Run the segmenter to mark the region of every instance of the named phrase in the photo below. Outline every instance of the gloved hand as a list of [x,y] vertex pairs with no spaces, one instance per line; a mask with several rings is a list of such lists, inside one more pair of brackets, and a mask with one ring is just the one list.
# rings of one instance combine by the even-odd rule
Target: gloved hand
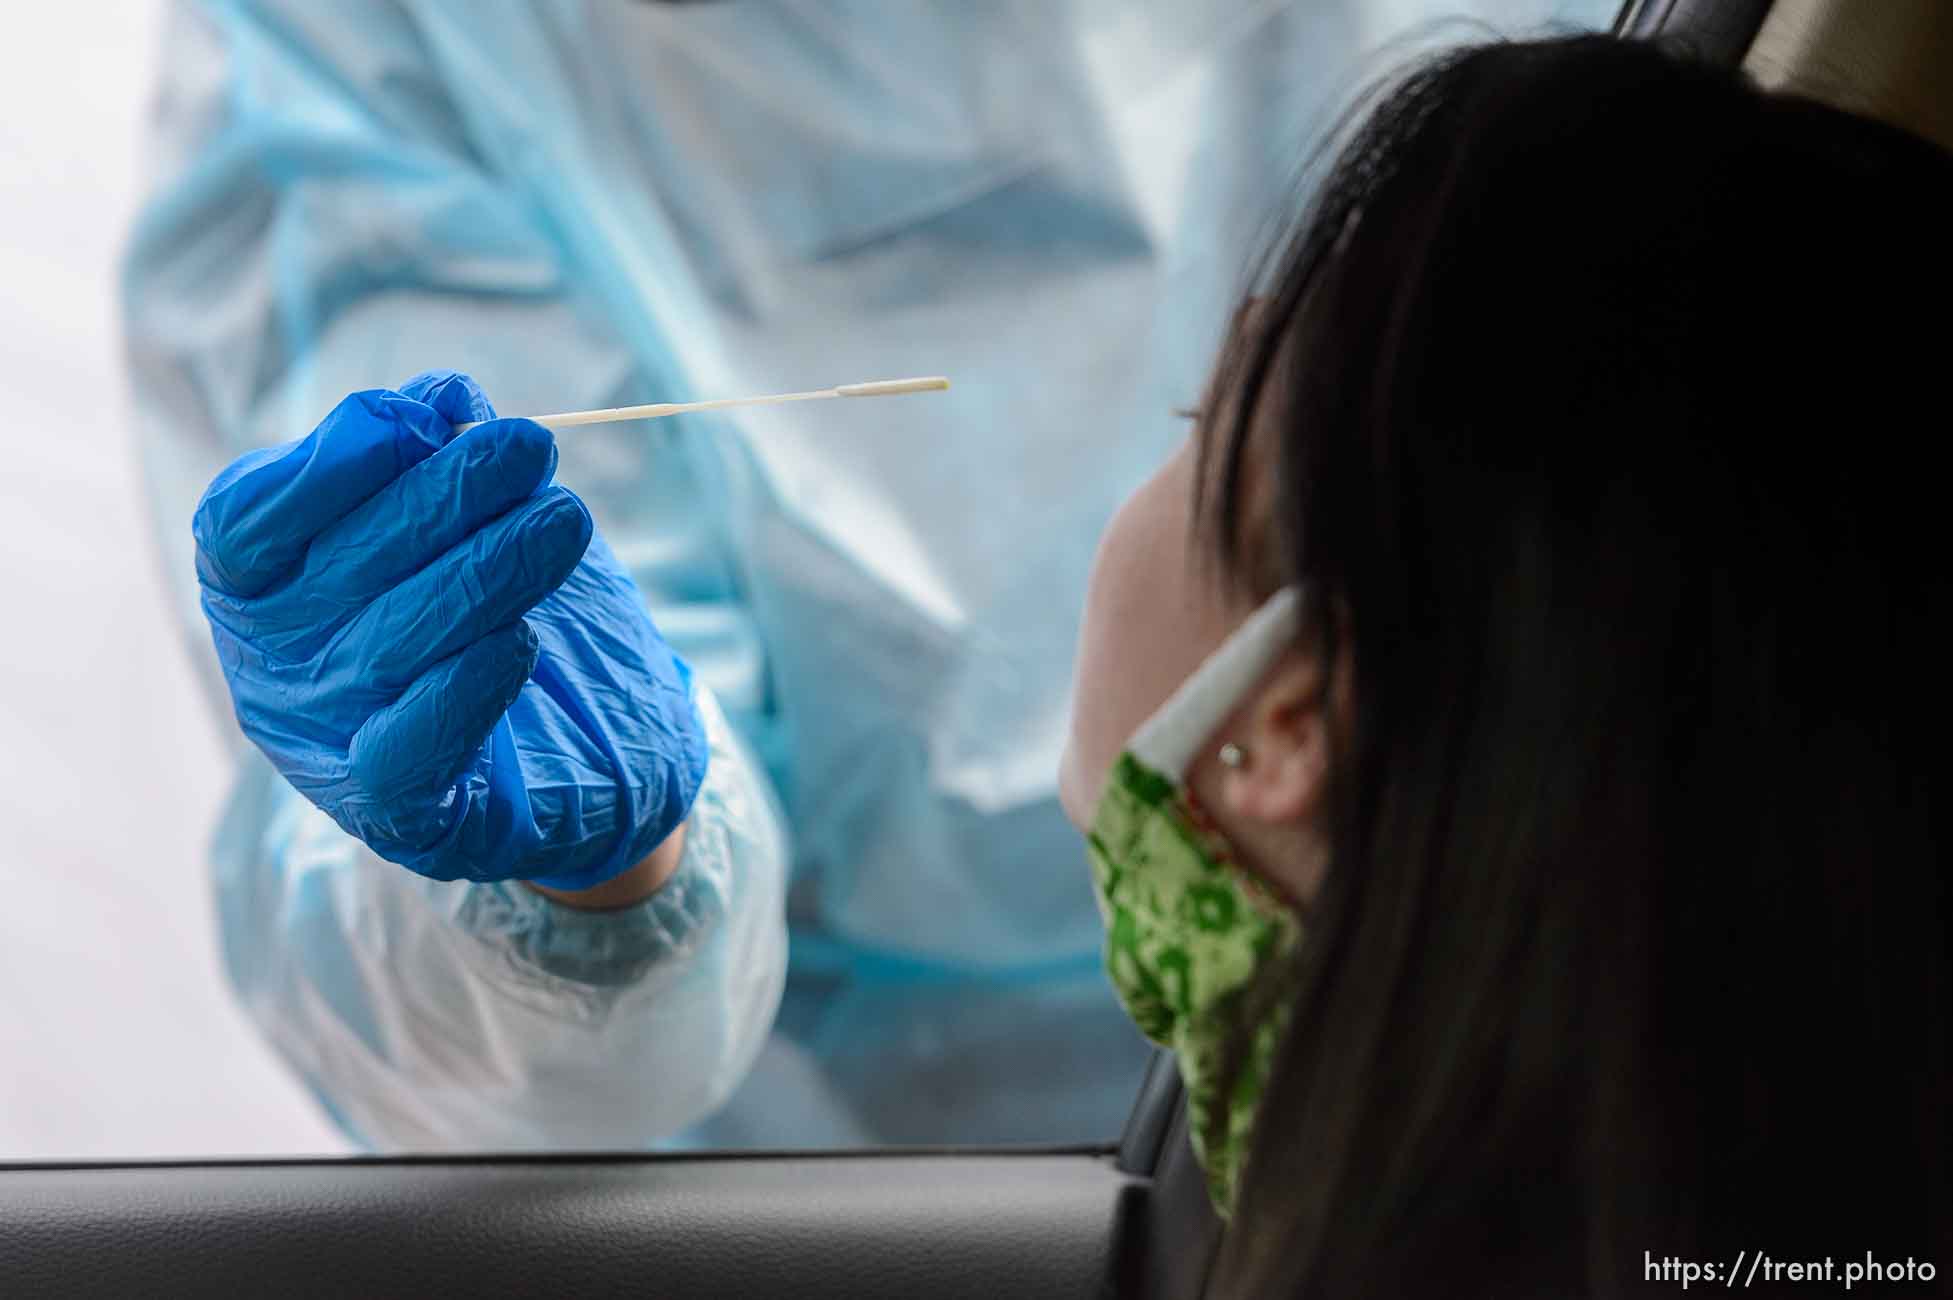
[[[434,879],[526,879],[561,889],[586,889],[625,871],[657,847],[686,817],[706,771],[707,743],[692,700],[690,671],[654,629],[638,593],[573,493],[550,483],[557,459],[552,433],[529,420],[498,420],[475,382],[454,372],[428,372],[395,391],[350,395],[305,439],[244,456],[215,478],[193,515],[201,598],[241,728],[299,791],[382,857]],[[457,438],[453,424],[491,420]]]

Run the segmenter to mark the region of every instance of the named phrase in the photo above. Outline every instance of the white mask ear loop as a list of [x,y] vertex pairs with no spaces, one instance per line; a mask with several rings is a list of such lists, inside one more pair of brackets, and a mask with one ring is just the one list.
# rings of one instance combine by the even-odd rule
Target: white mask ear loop
[[[1219,646],[1136,732],[1127,748],[1151,769],[1174,780],[1184,780],[1186,769],[1197,751],[1294,640],[1300,628],[1301,592],[1293,586],[1280,589]],[[1245,765],[1248,756],[1245,748],[1231,742],[1222,747],[1221,761],[1230,768]]]

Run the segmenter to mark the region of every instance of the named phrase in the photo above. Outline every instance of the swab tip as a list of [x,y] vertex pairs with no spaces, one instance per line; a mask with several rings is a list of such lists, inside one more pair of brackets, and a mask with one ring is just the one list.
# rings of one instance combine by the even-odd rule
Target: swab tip
[[836,391],[843,396],[881,396],[933,391],[942,391],[950,389],[950,381],[944,376],[931,376],[905,379],[880,381],[837,386]]

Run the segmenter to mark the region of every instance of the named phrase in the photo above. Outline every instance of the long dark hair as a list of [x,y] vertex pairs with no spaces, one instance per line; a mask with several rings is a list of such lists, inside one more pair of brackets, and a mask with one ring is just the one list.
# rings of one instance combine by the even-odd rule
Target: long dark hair
[[[1299,961],[1295,1013],[1260,1115],[1218,1288],[1239,1296],[1568,1295],[1679,1288],[1679,1265],[1820,1260],[1930,1260],[1949,1271],[1947,783],[1949,579],[1944,476],[1953,244],[1953,162],[1926,142],[1641,44],[1590,38],[1476,47],[1422,66],[1392,89],[1345,147],[1224,354],[1217,388],[1234,414],[1205,440],[1200,517],[1227,570],[1254,576],[1253,539],[1274,536],[1273,578],[1306,584],[1310,653],[1350,652],[1351,724],[1335,730],[1330,867]],[[1272,530],[1247,515],[1261,464],[1274,473]]]

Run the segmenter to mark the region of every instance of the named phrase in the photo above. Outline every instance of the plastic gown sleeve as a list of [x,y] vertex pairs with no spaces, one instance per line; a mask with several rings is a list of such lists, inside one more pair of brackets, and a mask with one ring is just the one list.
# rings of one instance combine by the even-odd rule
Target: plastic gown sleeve
[[[765,729],[766,697],[757,640],[726,554],[723,490],[682,429],[566,440],[559,475],[582,495],[676,651],[694,666],[711,759],[676,876],[648,902],[623,912],[578,913],[516,884],[435,883],[378,858],[319,814],[242,743],[239,775],[215,848],[225,966],[249,1013],[356,1142],[378,1150],[646,1145],[691,1125],[733,1090],[768,1035],[783,984],[785,840],[768,778],[739,737]],[[155,185],[134,232],[123,281],[125,329],[147,485],[190,650],[221,702],[221,684],[196,612],[185,517],[216,470],[250,447],[285,442],[345,394],[436,365],[470,370],[511,411],[614,405],[671,392],[678,379],[654,317],[591,269],[533,197],[537,179],[497,175],[405,9],[393,3],[321,6],[287,2],[178,4],[169,15],[156,108]]]
[[434,1150],[646,1147],[714,1109],[746,1071],[768,1032],[784,979],[781,867],[785,850],[768,793],[715,703],[702,691],[698,701],[710,745],[710,762],[675,876],[649,900],[620,912],[592,913],[563,908],[516,882],[481,884],[429,881],[378,858],[289,791],[263,760],[252,758],[244,783],[253,793],[232,808],[262,840],[239,833],[217,863],[228,971],[262,1031],[356,1142],[374,1149]]

